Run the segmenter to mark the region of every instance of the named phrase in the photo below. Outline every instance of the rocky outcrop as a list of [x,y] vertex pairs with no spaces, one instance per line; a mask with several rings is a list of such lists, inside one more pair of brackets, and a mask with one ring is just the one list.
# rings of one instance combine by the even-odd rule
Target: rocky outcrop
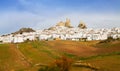
[[71,26],[71,22],[70,19],[67,18],[65,23],[65,27],[72,28],[74,26]]
[[96,71],[100,70],[100,68],[89,63],[84,62],[80,61],[76,61],[73,65],[75,67],[82,67],[91,69],[92,71]]
[[51,30],[55,31],[57,29],[55,27],[51,27],[47,30]]
[[31,32],[35,32],[36,31],[31,28],[21,28],[20,30],[13,33],[11,34],[21,34],[25,32],[29,32],[27,33]]
[[67,18],[65,22],[61,21],[59,23],[58,22],[56,26],[64,26],[65,27],[72,28],[74,26],[71,26],[71,24],[70,19]]
[[85,23],[83,22],[79,22],[81,23],[77,26],[82,29],[86,29],[87,27]]
[[56,26],[65,26],[65,23],[62,21],[59,22],[59,24],[58,22]]

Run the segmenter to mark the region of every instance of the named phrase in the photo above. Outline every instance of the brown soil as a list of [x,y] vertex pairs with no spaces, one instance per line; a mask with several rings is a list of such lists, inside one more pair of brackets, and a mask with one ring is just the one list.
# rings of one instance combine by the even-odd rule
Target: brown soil
[[31,66],[31,62],[27,60],[27,58],[20,52],[18,48],[15,47],[18,47],[14,44],[10,44],[10,52],[12,56],[13,62],[14,62],[24,68],[27,68]]
[[70,53],[74,54],[78,56],[91,56],[101,54],[115,52],[119,52],[120,50],[120,45],[114,47],[108,48],[99,48],[91,46],[93,43],[95,45],[97,43],[92,42],[94,43],[85,42],[81,42],[67,41],[47,41],[46,43],[50,46],[59,51],[67,52]]

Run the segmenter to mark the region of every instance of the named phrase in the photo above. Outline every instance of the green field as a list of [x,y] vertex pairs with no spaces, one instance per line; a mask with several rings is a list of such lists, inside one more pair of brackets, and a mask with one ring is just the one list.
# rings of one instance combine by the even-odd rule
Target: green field
[[[38,70],[41,66],[42,65],[48,65],[52,63],[57,59],[62,56],[66,56],[66,57],[71,59],[73,60],[73,64],[77,61],[81,61],[84,63],[88,63],[100,69],[96,70],[99,71],[120,71],[120,45],[120,41],[118,41],[111,43],[106,43],[98,44],[99,41],[84,42],[68,41],[34,41],[32,42],[28,42],[17,44],[0,44],[0,71],[38,71]],[[84,67],[80,67],[72,66],[70,70],[71,71],[92,71],[92,69]]]

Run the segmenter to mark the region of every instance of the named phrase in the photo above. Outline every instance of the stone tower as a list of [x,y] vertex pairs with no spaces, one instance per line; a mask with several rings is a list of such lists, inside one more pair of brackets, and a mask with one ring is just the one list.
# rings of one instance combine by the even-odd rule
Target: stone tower
[[70,19],[67,18],[65,23],[65,27],[67,27],[72,28]]

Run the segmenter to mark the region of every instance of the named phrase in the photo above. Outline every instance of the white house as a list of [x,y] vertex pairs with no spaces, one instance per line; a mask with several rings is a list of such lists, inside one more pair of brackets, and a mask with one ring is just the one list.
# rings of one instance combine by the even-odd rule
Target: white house
[[72,40],[76,41],[81,40],[85,40],[89,41],[96,40],[105,40],[109,37],[111,36],[112,37],[115,39],[120,38],[120,28],[108,29],[88,29],[72,28],[62,27],[64,26],[60,27],[55,27],[55,30],[46,30],[48,29],[44,30],[38,30],[35,32],[31,32],[27,33],[17,34],[13,36],[12,34],[10,35],[0,36],[0,41],[4,43],[13,43],[11,42],[15,43],[19,43],[23,42],[27,40],[34,41],[32,40],[36,40],[36,36],[37,38],[38,36],[39,40],[47,40],[59,38],[62,40]]
[[0,41],[2,41],[2,37],[0,35]]
[[1,37],[1,41],[4,43],[11,43],[13,40],[13,36],[11,35],[6,35]]
[[13,43],[19,43],[24,42],[24,40],[23,35],[17,34],[18,35],[14,35],[14,36],[13,39],[14,37]]
[[51,35],[47,35],[43,34],[39,36],[39,40],[46,40],[51,38],[53,36]]

